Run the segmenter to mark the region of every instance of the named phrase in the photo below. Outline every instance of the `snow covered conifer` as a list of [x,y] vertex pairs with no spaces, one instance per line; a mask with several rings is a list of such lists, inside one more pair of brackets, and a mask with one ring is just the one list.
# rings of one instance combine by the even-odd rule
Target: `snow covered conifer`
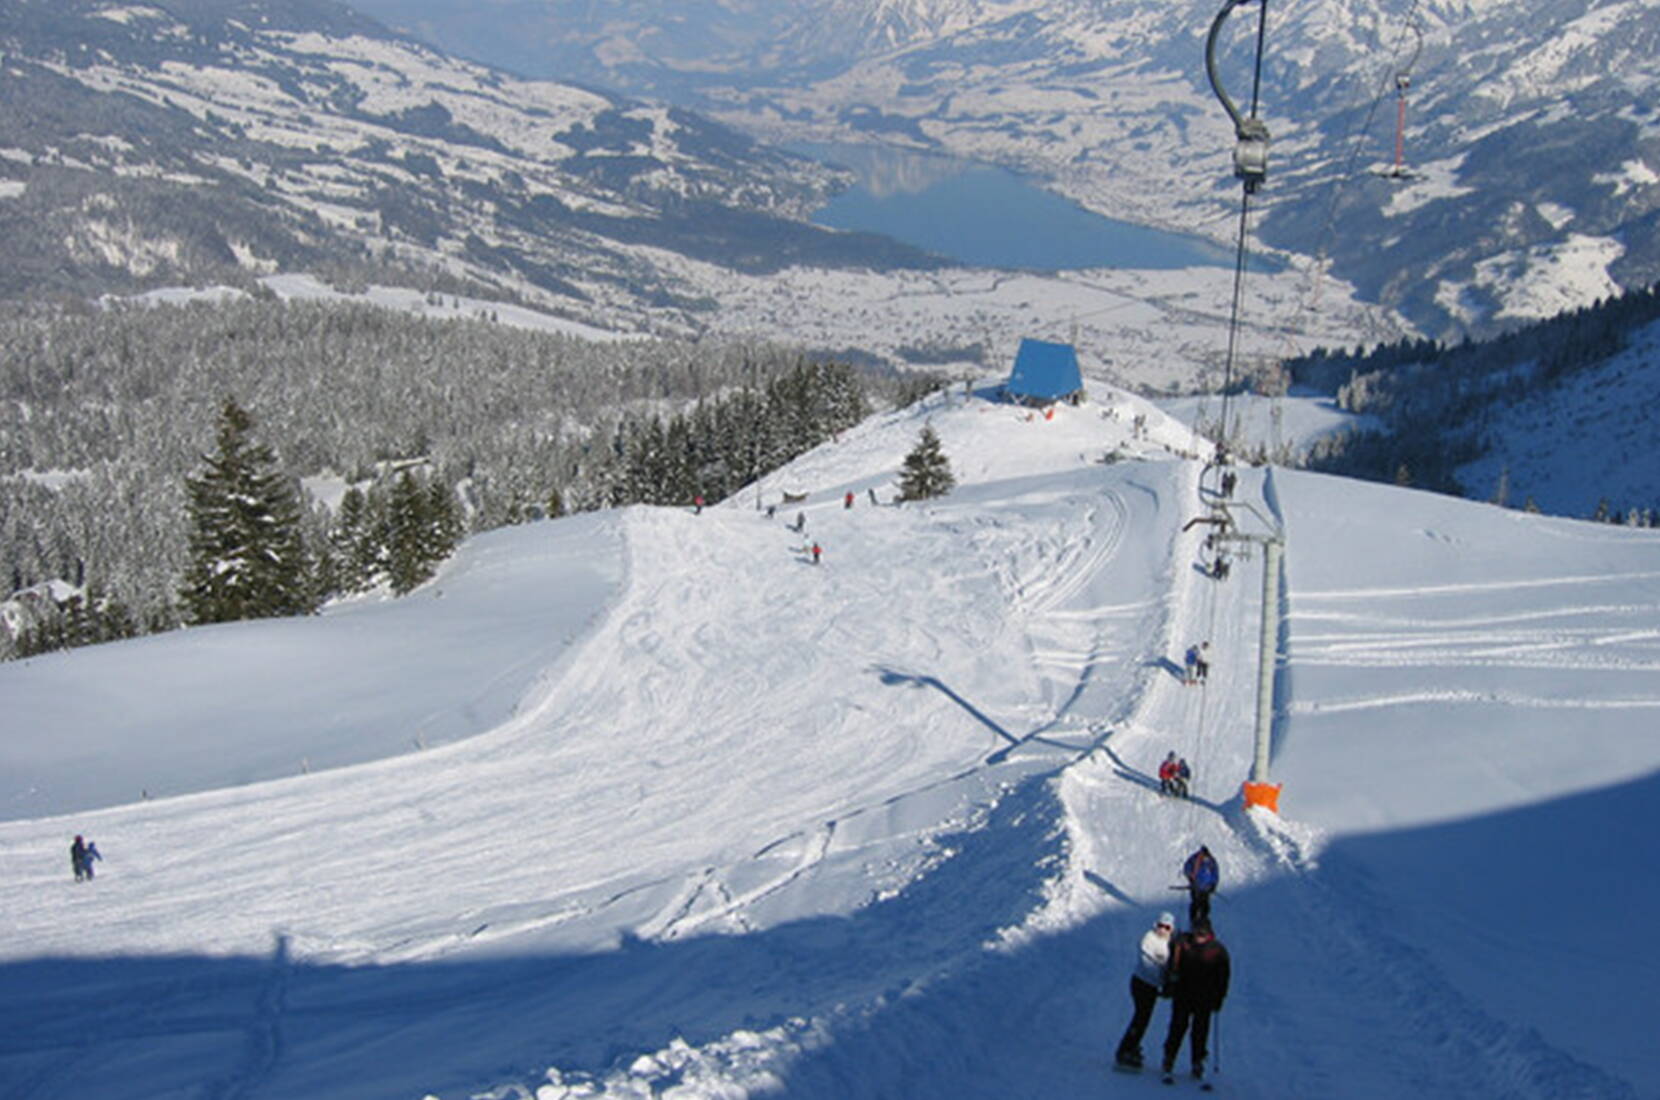
[[937,435],[929,424],[925,424],[917,444],[904,460],[900,483],[902,500],[928,499],[946,494],[955,486],[955,478]]
[[215,453],[202,456],[206,467],[186,480],[187,509],[191,522],[189,562],[179,591],[188,619],[197,624],[308,613],[316,607],[302,531],[302,512],[298,484],[279,469],[273,450],[250,439],[253,418],[232,399],[227,399],[220,412]]

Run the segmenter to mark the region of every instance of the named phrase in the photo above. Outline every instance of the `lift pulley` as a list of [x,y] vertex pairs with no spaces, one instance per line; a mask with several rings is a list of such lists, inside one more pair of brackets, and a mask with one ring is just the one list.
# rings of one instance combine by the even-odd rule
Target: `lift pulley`
[[[1233,157],[1235,175],[1242,180],[1246,194],[1255,193],[1266,179],[1270,136],[1266,123],[1257,115],[1261,76],[1263,38],[1265,33],[1267,0],[1227,0],[1212,23],[1206,42],[1206,70],[1212,89],[1234,125],[1236,141]],[[1249,114],[1242,114],[1222,83],[1218,73],[1215,53],[1218,37],[1229,15],[1236,9],[1251,3],[1260,3],[1254,80]]]

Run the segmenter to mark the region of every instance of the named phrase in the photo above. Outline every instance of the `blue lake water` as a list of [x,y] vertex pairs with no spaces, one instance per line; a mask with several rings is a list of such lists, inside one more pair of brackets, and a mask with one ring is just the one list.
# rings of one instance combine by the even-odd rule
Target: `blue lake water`
[[1232,252],[1203,239],[1104,218],[1005,169],[934,156],[860,146],[795,145],[791,150],[848,168],[859,176],[858,185],[834,198],[812,216],[815,223],[832,228],[879,233],[968,265],[1052,271],[1099,267],[1167,269],[1195,266],[1232,266]]

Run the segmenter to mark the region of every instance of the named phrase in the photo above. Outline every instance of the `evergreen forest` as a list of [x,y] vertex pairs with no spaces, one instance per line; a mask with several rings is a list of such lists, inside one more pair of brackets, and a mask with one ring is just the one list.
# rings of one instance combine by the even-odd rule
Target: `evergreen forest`
[[[250,299],[183,305],[18,305],[0,315],[0,543],[13,612],[0,629],[0,656],[13,656],[230,617],[307,611],[338,595],[375,588],[401,593],[421,583],[464,534],[565,512],[640,503],[689,505],[697,495],[714,502],[867,417],[873,408],[911,401],[935,381],[810,359],[795,349],[756,343],[640,339],[600,343],[478,320],[431,321],[371,306]],[[249,545],[230,534],[225,484],[238,475],[252,478],[275,518],[262,519],[299,541],[259,552],[305,563],[302,581],[287,575],[274,604],[217,602],[206,581]]]

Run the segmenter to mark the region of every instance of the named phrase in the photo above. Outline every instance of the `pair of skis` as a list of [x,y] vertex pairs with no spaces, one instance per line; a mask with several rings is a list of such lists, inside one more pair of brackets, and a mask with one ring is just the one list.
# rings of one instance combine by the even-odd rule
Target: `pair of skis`
[[[1139,1075],[1142,1071],[1142,1066],[1114,1061],[1113,1066],[1115,1071],[1128,1074]],[[1209,1079],[1201,1079],[1198,1083],[1199,1090],[1205,1092],[1215,1092],[1215,1082]],[[1163,1084],[1174,1086],[1177,1082],[1177,1075],[1173,1072],[1161,1074],[1160,1078]]]

